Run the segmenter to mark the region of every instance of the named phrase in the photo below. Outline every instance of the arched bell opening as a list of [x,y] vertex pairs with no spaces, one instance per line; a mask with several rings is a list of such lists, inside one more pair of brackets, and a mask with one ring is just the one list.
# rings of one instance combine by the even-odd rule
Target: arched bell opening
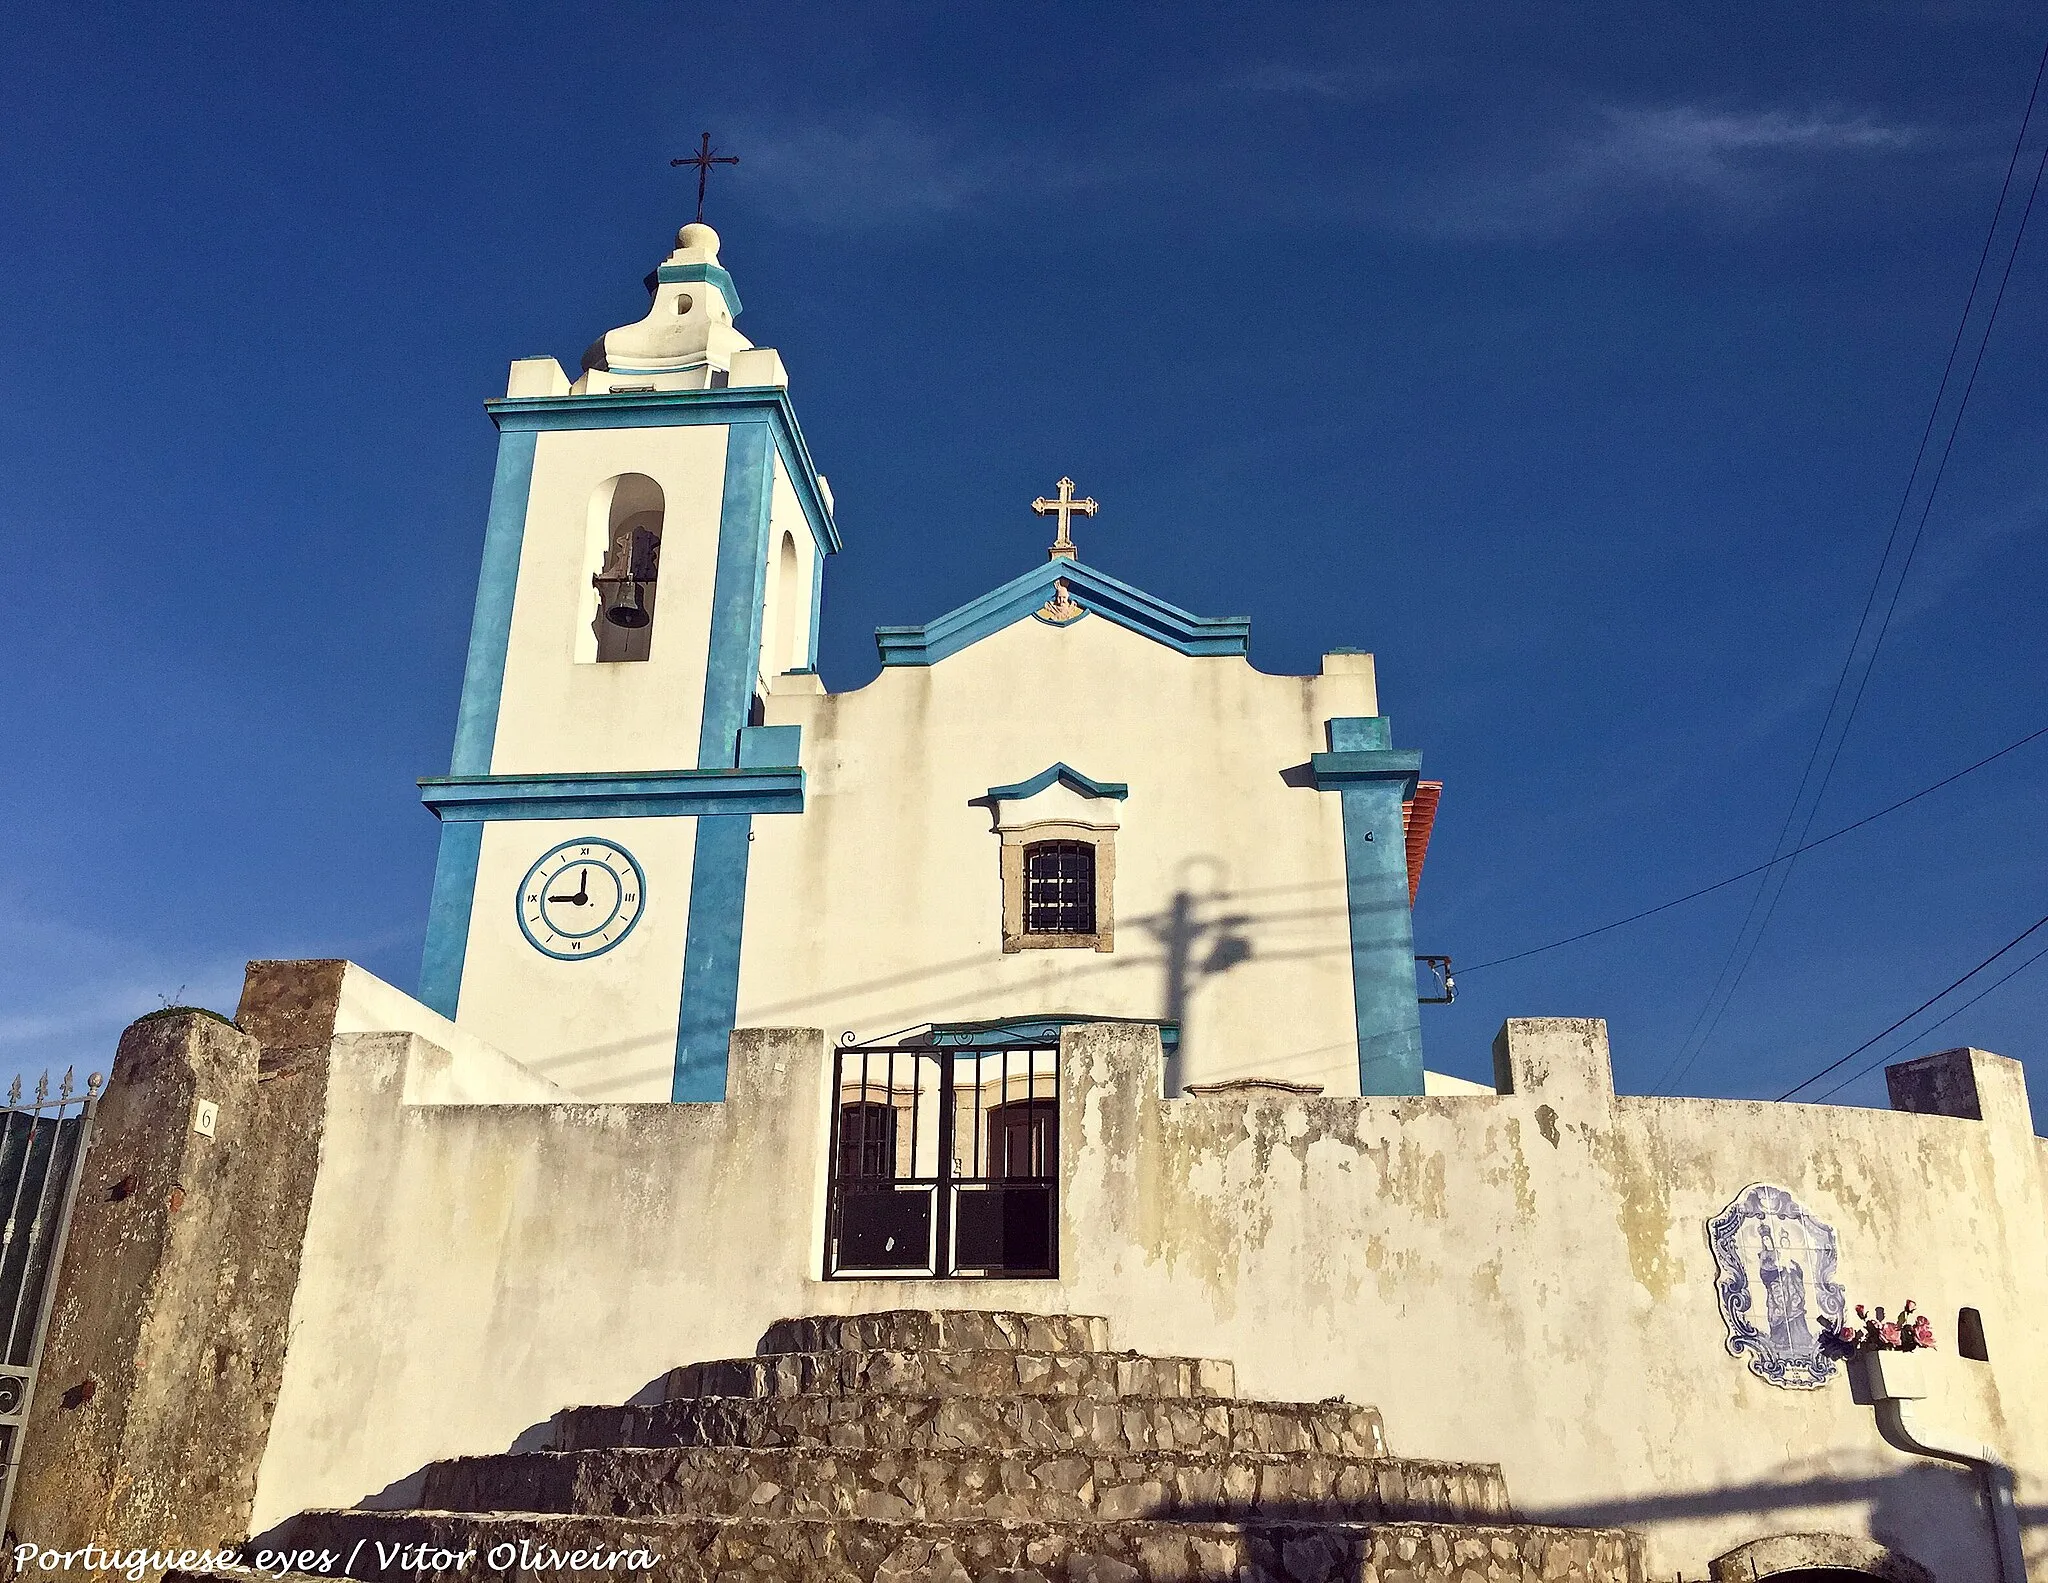
[[793,533],[785,530],[781,536],[775,567],[766,663],[762,669],[771,677],[802,666],[807,657],[798,646],[798,612],[801,601],[799,560]]
[[601,663],[644,661],[651,657],[665,502],[660,485],[645,475],[628,473],[607,480],[594,494],[590,510],[590,581],[594,605],[588,628],[590,643],[586,657]]

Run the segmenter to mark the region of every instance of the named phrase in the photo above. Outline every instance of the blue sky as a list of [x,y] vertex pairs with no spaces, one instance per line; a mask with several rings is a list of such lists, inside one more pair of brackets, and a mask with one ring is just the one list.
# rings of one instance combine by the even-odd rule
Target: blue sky
[[[827,582],[824,672],[836,690],[874,673],[873,626],[926,620],[1037,561],[1044,528],[1024,504],[1067,472],[1104,507],[1080,532],[1089,560],[1194,611],[1250,615],[1261,668],[1311,671],[1326,647],[1373,648],[1397,738],[1449,784],[1416,916],[1418,946],[1474,965],[1647,906],[1768,857],[1830,695],[1928,410],[2039,54],[2041,18],[2006,6],[933,6],[49,6],[0,22],[0,425],[5,868],[0,870],[0,1067],[104,1063],[124,1022],[175,998],[232,1009],[245,957],[343,954],[412,987],[436,840],[411,783],[446,766],[494,446],[482,408],[514,355],[562,357],[643,310],[639,284],[694,199],[668,161],[705,129],[744,158],[711,199],[754,340],[780,348],[847,542]],[[2028,237],[1950,467],[1814,832],[1852,820],[2048,723],[2045,240]],[[1767,1097],[1872,1035],[2045,912],[2042,743],[1800,862],[1740,988],[1677,1088]],[[1751,896],[1745,885],[1596,940],[1464,977],[1458,1004],[1425,1012],[1430,1064],[1478,1076],[1503,1016],[1605,1015],[1623,1089],[1650,1090],[1684,1049]],[[1905,1051],[1973,1042],[2029,1061],[2037,1116],[2048,1114],[2048,961]],[[1836,1097],[1881,1103],[1876,1077]]]

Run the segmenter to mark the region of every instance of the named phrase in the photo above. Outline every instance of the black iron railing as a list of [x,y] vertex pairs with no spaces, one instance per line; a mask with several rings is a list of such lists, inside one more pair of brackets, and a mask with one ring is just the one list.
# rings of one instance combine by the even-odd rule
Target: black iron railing
[[47,1076],[38,1080],[33,1099],[23,1102],[20,1078],[15,1078],[0,1116],[0,1252],[0,1326],[5,1330],[0,1348],[0,1456],[4,1456],[4,1484],[0,1484],[0,1532],[6,1528],[45,1335],[81,1171],[100,1094],[101,1076],[93,1073],[82,1096],[74,1093],[72,1072],[67,1070],[53,1098]]
[[948,1048],[920,1044],[846,1047],[836,1050],[824,1275],[828,1277],[1051,1277],[1057,1272],[1057,1194],[1059,1167],[1059,1083],[1057,1047]]

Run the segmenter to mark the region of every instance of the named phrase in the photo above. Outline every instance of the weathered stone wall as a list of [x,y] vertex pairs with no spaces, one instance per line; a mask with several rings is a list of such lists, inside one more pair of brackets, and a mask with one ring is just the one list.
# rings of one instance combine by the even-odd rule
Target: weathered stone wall
[[1978,1052],[1951,1053],[1941,1091],[1972,1090],[1983,1119],[1825,1107],[1613,1097],[1599,1022],[1511,1022],[1497,1050],[1503,1096],[1395,1100],[1246,1095],[1164,1100],[1156,1035],[1114,1026],[1069,1031],[1063,1055],[1061,1280],[1050,1282],[825,1282],[820,1277],[829,1055],[815,1030],[737,1033],[724,1106],[412,1106],[403,1097],[437,1053],[413,1036],[350,1035],[332,1041],[322,1169],[293,1316],[293,1346],[258,1491],[259,1528],[306,1506],[417,1499],[418,1472],[435,1458],[540,1445],[553,1414],[573,1405],[645,1398],[677,1363],[750,1353],[772,1320],[794,1313],[964,1305],[1109,1314],[1119,1347],[1231,1359],[1248,1395],[1377,1403],[1393,1449],[1407,1456],[1500,1462],[1522,1519],[1630,1525],[1650,1534],[1652,1574],[1700,1576],[1715,1556],[1770,1534],[1825,1532],[1873,1538],[1958,1583],[1990,1578],[1990,1536],[1968,1473],[1891,1451],[1842,1377],[1818,1392],[1774,1389],[1726,1353],[1704,1225],[1751,1181],[1780,1182],[1838,1228],[1852,1301],[1921,1301],[1952,1348],[1955,1308],[1979,1307],[1993,1346],[1990,1366],[1938,1354],[1928,1415],[1999,1447],[2017,1464],[2033,1548],[2048,1549],[2048,1390],[2026,1340],[2048,1303],[2048,1205],[2017,1064]]
[[[83,1172],[11,1519],[13,1531],[50,1547],[137,1541],[214,1545],[245,1532],[285,1354],[285,1330],[317,1167],[317,1134],[324,1111],[325,1056],[288,1070],[268,1069],[258,1040],[207,1013],[184,1012],[147,1018],[128,1029],[119,1046]],[[212,1137],[194,1130],[195,1106],[202,1099],[219,1105]]]

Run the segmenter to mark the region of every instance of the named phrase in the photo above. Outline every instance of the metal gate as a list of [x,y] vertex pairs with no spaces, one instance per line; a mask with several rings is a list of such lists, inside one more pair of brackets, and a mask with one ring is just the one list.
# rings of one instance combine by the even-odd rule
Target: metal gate
[[924,1044],[843,1047],[836,1051],[824,1273],[827,1278],[883,1277],[1050,1278],[1057,1274],[1057,1219],[1059,1083],[1057,1044],[958,1049]]
[[0,1446],[4,1446],[4,1484],[0,1484],[0,1531],[6,1530],[43,1343],[102,1081],[99,1074],[90,1075],[84,1096],[73,1094],[73,1073],[68,1069],[52,1099],[47,1076],[38,1080],[33,1101],[23,1104],[20,1078],[15,1078],[0,1116],[0,1207],[6,1215],[0,1230],[0,1327],[4,1327],[4,1346],[0,1346]]

